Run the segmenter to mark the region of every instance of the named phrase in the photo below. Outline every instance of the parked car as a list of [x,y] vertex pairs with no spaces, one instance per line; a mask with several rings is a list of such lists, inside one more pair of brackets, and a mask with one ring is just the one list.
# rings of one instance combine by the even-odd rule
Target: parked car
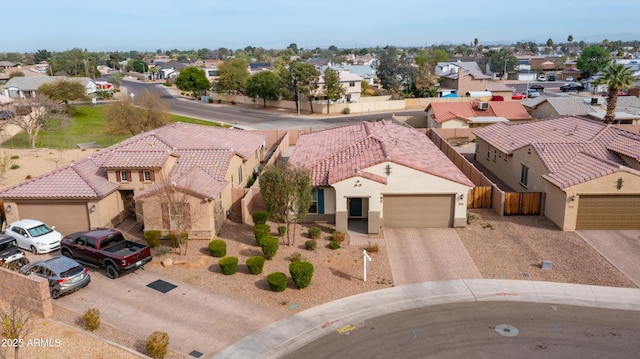
[[22,250],[19,249],[16,239],[10,236],[4,234],[0,234],[0,266],[13,270],[19,269],[25,265],[29,263],[29,261]]
[[574,80],[575,79],[571,76],[567,76],[565,80],[568,82],[573,82]]
[[9,110],[0,110],[0,120],[5,120],[12,119],[14,116],[15,118],[15,113]]
[[575,82],[570,82],[560,87],[561,92],[575,91],[579,92],[580,91],[584,91],[584,89],[585,89],[583,85]]
[[515,93],[512,95],[512,99],[516,100],[520,100],[525,99],[527,98],[526,94],[522,93]]
[[103,228],[89,231],[77,232],[64,237],[61,243],[62,246],[61,251],[62,255],[72,258],[92,266],[102,268],[106,268],[107,277],[114,279],[118,277],[121,272],[129,271],[141,268],[152,259],[150,248],[146,243],[142,243],[126,240],[120,231],[113,229],[107,229]]
[[36,262],[23,266],[19,271],[26,275],[38,275],[48,280],[50,293],[53,299],[57,299],[62,296],[78,290],[88,285],[91,279],[87,269],[74,260],[63,256],[58,256],[45,260]]
[[545,80],[546,82],[546,76],[543,74],[541,74],[537,76],[537,80],[540,81],[544,82]]
[[529,88],[535,90],[539,92],[543,92],[544,90],[544,86],[538,84],[534,84],[534,85],[529,86]]
[[556,81],[556,79],[555,74],[548,74],[547,77],[547,81]]
[[540,95],[540,93],[534,89],[528,89],[526,93],[527,98],[532,98],[539,97]]
[[55,227],[52,227],[40,221],[31,219],[24,219],[11,223],[4,233],[16,239],[19,247],[30,251],[35,254],[48,253],[56,250],[60,248],[60,244],[62,237],[61,233],[55,231]]

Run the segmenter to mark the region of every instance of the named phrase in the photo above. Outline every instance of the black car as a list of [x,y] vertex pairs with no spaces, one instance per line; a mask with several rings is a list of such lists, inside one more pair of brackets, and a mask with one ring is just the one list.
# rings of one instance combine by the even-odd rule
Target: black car
[[535,84],[528,87],[531,89],[533,89],[539,92],[543,92],[544,90],[544,86],[537,84]]
[[5,120],[12,119],[14,116],[15,118],[15,113],[11,111],[7,110],[0,110],[0,120]]
[[575,91],[579,92],[580,91],[584,91],[584,89],[585,89],[583,85],[575,82],[570,82],[560,87],[561,92]]

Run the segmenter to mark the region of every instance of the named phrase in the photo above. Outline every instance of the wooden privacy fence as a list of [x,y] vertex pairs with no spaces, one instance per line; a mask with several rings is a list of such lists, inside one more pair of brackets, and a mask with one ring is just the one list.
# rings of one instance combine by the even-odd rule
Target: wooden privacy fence
[[475,187],[470,190],[467,197],[468,199],[467,208],[472,209],[491,208],[492,204],[492,186],[483,186],[481,187]]
[[542,197],[542,192],[506,192],[504,195],[504,215],[536,215],[540,214]]

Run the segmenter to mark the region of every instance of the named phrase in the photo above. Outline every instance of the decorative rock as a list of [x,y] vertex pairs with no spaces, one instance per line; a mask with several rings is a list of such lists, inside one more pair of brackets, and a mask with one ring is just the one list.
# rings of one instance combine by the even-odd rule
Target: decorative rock
[[171,258],[167,258],[162,260],[161,263],[163,267],[169,267],[173,266],[173,260]]

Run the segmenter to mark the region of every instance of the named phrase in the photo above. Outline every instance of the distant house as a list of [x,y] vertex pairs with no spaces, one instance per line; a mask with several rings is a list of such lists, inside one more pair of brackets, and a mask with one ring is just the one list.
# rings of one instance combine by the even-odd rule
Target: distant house
[[524,107],[518,101],[489,101],[489,102],[474,100],[476,101],[432,102],[426,107],[428,128],[474,128],[487,126],[499,122],[511,123],[516,122],[524,122],[531,121],[532,117],[528,114]]
[[363,81],[367,82],[371,86],[375,85],[376,72],[371,66],[367,65],[332,65],[331,68],[337,71],[348,72],[357,75],[361,77]]
[[386,121],[372,123],[363,122],[301,135],[289,159],[290,164],[307,168],[311,175],[313,201],[308,216],[303,220],[335,222],[336,230],[346,232],[351,225],[365,222],[368,233],[379,233],[381,227],[458,227],[466,225],[466,196],[473,184],[434,144],[424,133]]
[[188,67],[188,65],[177,61],[169,61],[169,62],[158,64],[155,66],[157,70],[157,74],[156,75],[158,79],[163,80],[169,79],[177,77],[181,69]]
[[84,86],[87,95],[95,93],[97,89],[96,84],[92,79],[84,77],[49,76],[40,76],[28,77],[12,77],[3,87],[4,95],[13,98],[31,98],[35,96],[39,87],[45,84],[61,80],[76,81],[80,83]]
[[[345,94],[343,99],[337,101],[339,102],[360,102],[362,83],[363,78],[356,74],[346,71],[339,71],[339,76],[340,82],[342,86],[345,90]],[[315,92],[316,96],[324,96],[324,69],[322,69],[320,78],[318,84],[318,88]]]
[[[599,96],[589,98],[577,97],[539,97],[525,100],[521,103],[532,117],[538,119],[549,118],[569,115],[574,116],[583,116],[595,120],[602,121],[606,113],[606,98]],[[616,120],[623,124],[632,124],[636,125],[640,124],[640,98],[633,96],[619,96],[615,112]]]
[[269,71],[273,70],[272,64],[270,63],[250,63],[248,66],[248,70],[250,74],[254,74],[264,70],[268,70]]
[[543,214],[563,230],[590,229],[640,229],[640,135],[615,127],[573,116],[562,117],[519,124],[500,123],[474,130],[476,137],[476,159],[514,192],[542,192],[544,196]]
[[488,84],[492,77],[483,73],[476,62],[459,62],[439,62],[436,66],[436,73],[442,80],[440,87],[441,96],[451,93],[458,95],[459,97],[463,97],[468,93],[476,91],[485,91]]

